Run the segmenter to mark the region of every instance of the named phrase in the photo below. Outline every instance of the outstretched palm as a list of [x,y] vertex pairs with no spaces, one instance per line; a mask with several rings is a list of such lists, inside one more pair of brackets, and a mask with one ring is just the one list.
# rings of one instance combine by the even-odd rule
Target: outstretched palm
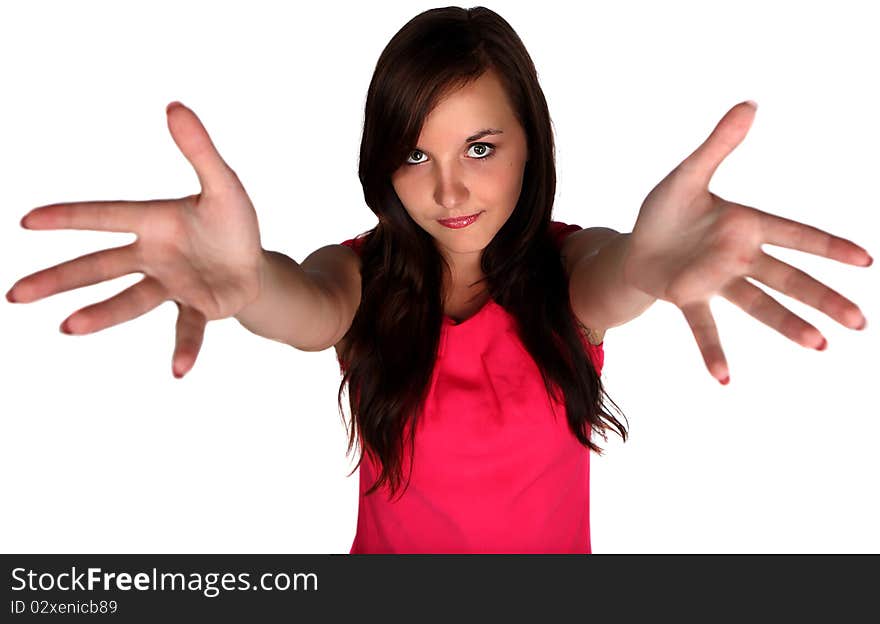
[[170,104],[167,111],[168,128],[176,144],[194,168],[202,188],[201,193],[178,199],[143,201],[100,201],[51,204],[31,210],[22,220],[22,226],[32,230],[77,229],[135,233],[138,239],[128,245],[95,252],[35,273],[19,280],[6,296],[13,302],[31,302],[51,295],[137,272],[145,274],[142,280],[111,298],[76,311],[62,323],[62,331],[73,334],[92,333],[137,317],[172,299],[179,307],[173,363],[174,375],[181,376],[193,366],[202,343],[206,321],[232,316],[256,298],[260,288],[259,269],[262,250],[257,219],[253,205],[234,171],[223,161],[195,113],[178,102]]
[[825,340],[816,328],[784,307],[745,277],[750,277],[818,309],[847,327],[861,329],[866,321],[857,305],[805,273],[763,252],[761,245],[767,244],[800,250],[858,266],[869,266],[873,261],[866,251],[856,244],[807,225],[722,199],[708,190],[708,185],[718,166],[744,138],[754,118],[756,108],[747,101],[733,107],[721,120],[706,141],[651,191],[644,201],[631,235],[629,252],[624,264],[624,275],[627,282],[653,296],[673,303],[681,309],[696,339],[706,366],[714,377],[723,382],[730,376],[708,301],[713,295],[720,294],[757,319],[805,347],[824,349]]

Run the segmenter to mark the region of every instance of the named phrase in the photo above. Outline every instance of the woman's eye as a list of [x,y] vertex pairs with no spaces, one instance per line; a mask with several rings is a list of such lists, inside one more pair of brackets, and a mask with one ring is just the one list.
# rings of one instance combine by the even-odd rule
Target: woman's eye
[[[468,152],[474,160],[484,160],[492,156],[495,150],[495,146],[488,143],[475,143],[468,147]],[[411,159],[415,154],[417,159],[425,154],[419,150],[413,150],[410,154]],[[418,160],[418,162],[412,162],[409,158],[406,162],[407,165],[414,165],[421,164],[425,160]]]
[[472,145],[471,144],[470,149],[476,149],[475,153],[478,159],[482,159],[487,158],[493,154],[495,148],[491,144],[485,143],[476,143]]
[[[411,156],[415,154],[422,155],[424,153],[418,150],[414,150],[414,151],[410,153],[410,157]],[[406,164],[410,165],[417,164],[421,164],[417,162],[414,163],[409,160],[407,160]]]

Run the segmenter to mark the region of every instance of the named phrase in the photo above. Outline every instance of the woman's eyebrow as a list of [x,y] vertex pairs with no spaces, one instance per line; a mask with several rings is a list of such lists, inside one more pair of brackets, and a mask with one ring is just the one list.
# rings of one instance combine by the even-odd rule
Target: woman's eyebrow
[[[475,132],[475,133],[465,139],[464,143],[468,143],[488,135],[492,135],[503,134],[503,130],[495,128],[485,128]],[[431,154],[428,151],[418,147],[414,148],[427,154]]]
[[489,135],[501,134],[504,132],[502,130],[493,128],[488,128],[484,129],[481,129],[465,139],[465,142],[469,142],[474,141],[484,136]]

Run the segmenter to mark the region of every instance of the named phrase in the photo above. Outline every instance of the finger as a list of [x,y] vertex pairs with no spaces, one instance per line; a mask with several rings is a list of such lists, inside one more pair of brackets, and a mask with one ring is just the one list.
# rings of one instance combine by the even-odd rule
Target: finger
[[758,287],[750,283],[745,278],[739,278],[727,285],[721,292],[724,297],[758,320],[781,333],[788,338],[801,346],[822,350],[827,346],[827,342],[818,329],[783,306]]
[[708,303],[704,302],[685,304],[680,307],[690,327],[698,345],[706,367],[712,376],[725,385],[729,382],[729,371],[726,359],[720,341],[715,322]]
[[165,290],[157,280],[146,276],[143,280],[106,300],[86,307],[76,312],[65,320],[61,326],[61,331],[70,334],[87,334],[102,330],[135,318],[155,308],[167,299]]
[[746,101],[736,105],[727,112],[718,123],[709,136],[700,146],[679,165],[679,169],[694,177],[699,184],[707,187],[712,177],[720,164],[744,139],[752,124],[757,106],[754,102]]
[[205,316],[196,309],[185,305],[181,305],[178,301],[178,317],[176,327],[176,342],[172,362],[172,371],[175,377],[182,378],[193,366],[200,350],[203,340],[205,328],[207,321]]
[[237,176],[221,157],[197,115],[189,108],[179,102],[172,102],[166,109],[168,127],[173,139],[182,153],[194,168],[203,190],[208,192],[220,190],[232,184],[238,184]]
[[138,271],[136,255],[132,244],[88,254],[29,275],[16,282],[8,294],[17,302],[29,303],[52,295],[112,279]]
[[752,208],[749,208],[759,214],[758,222],[762,233],[762,239],[765,243],[797,250],[851,264],[862,266],[870,266],[873,261],[870,255],[865,249],[846,239],[831,234],[815,227]]
[[843,325],[853,329],[861,329],[866,323],[866,319],[857,305],[804,272],[765,253],[759,253],[753,264],[749,275],[770,287],[817,309]]
[[35,230],[48,230],[67,229],[137,233],[141,230],[146,220],[150,217],[152,210],[164,204],[179,200],[150,200],[146,201],[102,201],[74,202],[51,204],[33,209],[22,218],[21,223],[23,228]]

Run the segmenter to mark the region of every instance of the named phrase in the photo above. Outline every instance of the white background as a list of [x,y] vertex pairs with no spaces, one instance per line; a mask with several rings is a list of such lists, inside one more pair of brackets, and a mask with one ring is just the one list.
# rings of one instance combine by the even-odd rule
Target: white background
[[[167,132],[164,106],[178,98],[198,113],[225,159],[238,172],[257,208],[264,246],[302,261],[313,249],[354,236],[376,223],[364,202],[356,173],[365,95],[377,57],[394,32],[431,3],[375,2],[341,9],[330,3],[152,3],[148,4],[33,2],[0,11],[0,52],[4,96],[0,102],[1,292],[27,274],[88,252],[129,242],[134,235],[66,231],[34,232],[19,228],[19,219],[34,206],[63,201],[178,197],[198,191],[197,178]],[[142,278],[136,274],[28,304],[0,303],[3,404],[0,422],[0,550],[7,552],[348,552],[356,527],[358,483],[335,399],[340,377],[333,351],[306,353],[254,336],[232,319],[210,323],[197,365],[182,381],[170,374],[176,306],[170,302],[129,323],[87,336],[64,336],[57,327],[72,311],[115,294]],[[877,187],[880,95],[875,75],[880,43],[866,3],[701,3],[491,2],[490,6],[512,24],[532,54],[555,124],[559,179],[554,219],[630,232],[645,194],[702,142],[728,108],[747,98],[760,103],[750,134],[718,170],[709,188],[722,197],[819,227],[880,253]],[[877,359],[880,319],[876,267],[861,268],[787,249],[768,246],[765,250],[813,275],[859,305],[870,322],[864,333],[850,330],[816,310],[771,290],[779,301],[816,326],[829,340],[825,353],[802,348],[719,296],[712,304],[731,371],[731,385],[722,388],[706,371],[690,330],[676,306],[660,301],[635,321],[607,332],[604,382],[629,419],[631,437],[625,445],[613,436],[592,465],[592,540],[594,552],[879,552]]]

